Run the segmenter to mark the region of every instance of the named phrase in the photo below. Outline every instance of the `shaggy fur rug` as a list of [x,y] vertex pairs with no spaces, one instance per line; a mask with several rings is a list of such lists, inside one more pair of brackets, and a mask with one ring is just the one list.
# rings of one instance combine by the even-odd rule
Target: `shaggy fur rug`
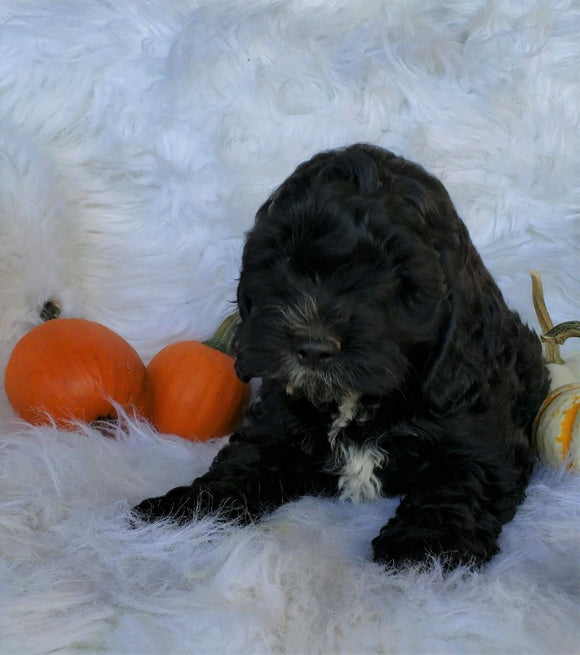
[[[3,0],[0,11],[0,374],[17,339],[40,321],[40,309],[49,297],[61,303],[63,314],[101,321],[127,338],[147,362],[167,342],[210,335],[233,301],[243,238],[259,205],[299,162],[319,150],[359,141],[374,142],[416,161],[442,179],[509,303],[537,330],[527,271],[541,269],[550,311],[556,321],[579,319],[580,175],[580,4],[574,0],[447,0],[442,2],[361,0]],[[184,653],[357,653],[558,654],[580,652],[579,608],[580,476],[537,467],[525,503],[501,536],[501,553],[480,572],[388,571],[370,562],[370,541],[396,507],[396,499],[360,505],[308,498],[286,506],[261,523],[242,528],[205,519],[182,528],[154,524],[130,531],[126,522],[130,506],[201,474],[224,441],[192,444],[131,421],[112,439],[88,428],[74,433],[26,426],[15,420],[2,391],[0,401],[0,650],[3,654],[84,653],[139,654]]]

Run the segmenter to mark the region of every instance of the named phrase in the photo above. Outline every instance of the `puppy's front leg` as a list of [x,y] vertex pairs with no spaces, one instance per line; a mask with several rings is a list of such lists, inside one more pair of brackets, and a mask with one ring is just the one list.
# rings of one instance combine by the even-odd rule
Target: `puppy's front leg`
[[207,473],[194,481],[190,486],[178,487],[161,497],[148,499],[139,504],[133,511],[141,520],[152,521],[163,518],[170,518],[180,523],[189,522],[193,517],[209,513],[217,513],[224,518],[251,521],[287,502],[306,494],[332,493],[336,488],[336,478],[322,471],[322,463],[318,464],[305,454],[299,444],[291,439],[255,437],[247,434],[234,434],[227,445],[218,454]]
[[[443,565],[451,568],[460,564],[480,565],[488,561],[498,550],[497,540],[503,524],[512,519],[522,499],[533,461],[528,449],[524,443],[505,454],[505,458],[497,457],[483,449],[456,443],[450,446],[435,439],[427,445],[427,452],[417,449],[416,454],[422,453],[415,465],[420,474],[409,484],[404,478],[406,494],[400,504],[394,517],[381,529],[380,534],[373,540],[374,560],[391,564],[427,562],[431,557],[441,557]],[[424,458],[427,454],[431,458],[427,465]],[[406,463],[412,465],[412,458]]]

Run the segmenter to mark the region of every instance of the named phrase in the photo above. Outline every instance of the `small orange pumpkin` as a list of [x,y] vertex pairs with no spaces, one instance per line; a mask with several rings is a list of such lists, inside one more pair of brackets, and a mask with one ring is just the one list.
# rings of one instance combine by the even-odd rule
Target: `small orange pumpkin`
[[49,423],[52,418],[59,427],[69,428],[73,419],[91,422],[100,418],[110,418],[117,415],[110,398],[129,411],[133,410],[143,417],[149,417],[151,400],[146,368],[136,351],[119,335],[99,323],[77,318],[56,318],[34,328],[17,343],[6,367],[4,384],[9,403],[20,417],[33,424]]
[[152,422],[159,431],[174,434],[190,440],[205,440],[226,435],[232,432],[241,420],[244,407],[249,397],[251,387],[238,379],[235,372],[233,358],[225,352],[233,324],[238,315],[234,314],[227,318],[210,341],[204,343],[196,341],[184,341],[171,344],[162,349],[151,361],[147,368],[152,390]]

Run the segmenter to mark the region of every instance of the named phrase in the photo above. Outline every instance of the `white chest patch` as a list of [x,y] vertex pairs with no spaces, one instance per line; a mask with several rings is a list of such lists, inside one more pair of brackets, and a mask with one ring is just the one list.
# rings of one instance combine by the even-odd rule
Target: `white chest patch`
[[331,425],[328,435],[334,458],[334,470],[338,470],[339,474],[338,488],[340,499],[356,502],[373,501],[381,497],[382,485],[377,474],[386,457],[386,453],[375,445],[361,445],[350,442],[344,442],[337,438],[343,428],[356,418],[360,408],[358,404],[360,396],[356,394],[349,394],[339,406],[339,410]]

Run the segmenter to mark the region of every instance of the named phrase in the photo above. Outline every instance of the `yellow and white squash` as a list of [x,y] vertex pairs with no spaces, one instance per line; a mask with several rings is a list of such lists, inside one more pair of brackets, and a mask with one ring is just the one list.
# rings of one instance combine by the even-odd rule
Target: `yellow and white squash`
[[551,378],[550,391],[539,410],[534,423],[533,434],[533,443],[540,459],[547,467],[558,469],[565,465],[566,469],[580,472],[580,352],[574,353],[563,360],[559,347],[570,337],[580,337],[580,321],[570,321],[553,326],[545,305],[540,273],[532,271],[532,285],[533,301],[545,344],[546,362]]

